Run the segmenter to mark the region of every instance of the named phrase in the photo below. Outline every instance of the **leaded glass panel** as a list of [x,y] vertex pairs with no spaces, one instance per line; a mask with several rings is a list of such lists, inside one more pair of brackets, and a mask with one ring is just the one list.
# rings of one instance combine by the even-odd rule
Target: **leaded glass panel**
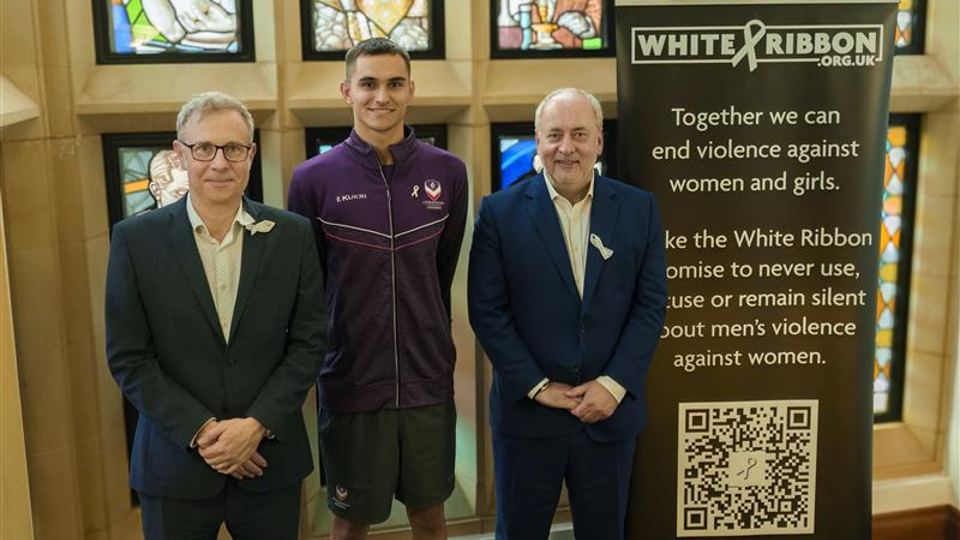
[[176,62],[199,61],[244,61],[253,59],[252,17],[250,0],[95,0],[95,23],[98,45],[97,55],[99,63]]
[[876,303],[876,336],[873,375],[873,412],[878,420],[896,419],[899,415],[904,375],[905,326],[907,322],[906,304],[909,285],[911,234],[916,175],[917,122],[915,118],[895,115],[891,119],[887,133],[883,187],[883,197],[880,220],[880,235]]
[[895,45],[897,53],[918,54],[923,53],[923,35],[925,12],[925,0],[900,0],[898,6],[895,25]]
[[492,57],[515,57],[584,56],[612,55],[612,2],[605,0],[491,0],[492,36]]
[[343,53],[361,41],[374,37],[387,37],[411,53],[414,58],[443,58],[443,35],[442,2],[431,0],[301,0],[301,13],[305,18],[302,22],[304,59],[343,59]]

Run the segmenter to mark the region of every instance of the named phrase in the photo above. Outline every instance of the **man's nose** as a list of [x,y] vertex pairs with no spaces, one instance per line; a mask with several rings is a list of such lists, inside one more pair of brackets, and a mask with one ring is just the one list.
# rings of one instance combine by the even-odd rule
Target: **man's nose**
[[211,161],[211,166],[218,168],[224,168],[229,167],[229,160],[226,159],[225,153],[226,149],[224,148],[217,148],[214,155],[213,159]]

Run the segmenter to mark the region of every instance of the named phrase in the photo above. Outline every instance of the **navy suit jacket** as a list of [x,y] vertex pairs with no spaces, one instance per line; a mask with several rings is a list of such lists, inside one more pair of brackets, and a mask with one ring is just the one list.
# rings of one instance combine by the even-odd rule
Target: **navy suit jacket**
[[305,396],[315,379],[325,348],[326,313],[321,273],[311,225],[305,218],[244,199],[245,208],[256,221],[271,220],[277,223],[269,233],[244,233],[239,284],[229,341],[224,338],[188,218],[185,197],[174,204],[122,221],[114,226],[107,275],[105,315],[108,366],[125,396],[140,412],[131,458],[131,486],[140,492],[156,496],[189,499],[210,498],[222,489],[227,477],[213,470],[189,444],[207,418],[255,417],[276,436],[261,442],[258,450],[269,463],[262,477],[239,481],[242,490],[266,491],[299,481],[312,470],[312,460],[301,411]]
[[469,307],[471,324],[494,369],[490,398],[491,428],[512,437],[541,437],[562,435],[583,428],[579,420],[567,411],[544,407],[525,395],[544,377],[575,386],[607,374],[626,389],[628,393],[610,418],[586,427],[592,439],[604,442],[622,441],[637,435],[645,426],[645,378],[663,325],[666,297],[665,256],[659,215],[653,194],[602,176],[596,176],[589,228],[614,254],[605,261],[596,247],[589,244],[582,301],[578,294],[557,213],[542,175],[483,199],[476,224],[469,265]]

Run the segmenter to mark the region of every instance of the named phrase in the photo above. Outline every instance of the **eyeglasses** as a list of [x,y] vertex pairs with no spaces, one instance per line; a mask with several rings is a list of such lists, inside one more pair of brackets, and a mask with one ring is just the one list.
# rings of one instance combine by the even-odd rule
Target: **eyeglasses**
[[226,160],[232,162],[242,162],[247,158],[254,145],[245,145],[234,143],[230,143],[226,145],[217,145],[205,142],[189,144],[177,139],[180,144],[190,149],[193,158],[199,161],[210,161],[214,160],[218,150],[222,150]]

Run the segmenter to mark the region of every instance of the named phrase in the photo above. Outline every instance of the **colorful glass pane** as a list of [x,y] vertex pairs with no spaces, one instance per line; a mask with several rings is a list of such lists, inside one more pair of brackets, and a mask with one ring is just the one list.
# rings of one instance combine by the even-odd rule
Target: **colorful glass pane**
[[431,2],[427,0],[313,0],[311,13],[312,45],[315,52],[346,51],[359,42],[372,37],[387,37],[409,51],[427,51],[433,48],[433,32],[431,28]]
[[536,175],[537,171],[535,168],[534,159],[536,155],[536,144],[532,135],[530,136],[503,136],[499,137],[500,159],[500,178],[499,189],[505,189],[518,182]]
[[119,162],[123,203],[123,218],[174,202],[188,192],[188,184],[186,172],[178,167],[178,160],[169,146],[159,146],[155,147],[122,147],[118,149],[117,157]]
[[501,50],[540,51],[569,50],[601,50],[609,47],[604,12],[605,0],[490,0],[499,4],[496,11],[497,30],[495,48]]
[[914,31],[918,23],[918,18],[922,15],[917,12],[917,3],[911,0],[900,0],[897,13],[895,27],[895,46],[898,48],[908,47],[912,44]]
[[99,0],[107,3],[110,38],[110,52],[125,55],[147,55],[161,53],[237,53],[240,47],[240,36],[238,32],[238,8],[236,0]]
[[907,156],[907,127],[902,125],[890,125],[887,134],[883,200],[880,224],[880,235],[876,322],[877,326],[874,370],[873,405],[874,415],[889,412],[893,353],[893,336],[895,331],[898,290],[899,264],[902,258],[901,245],[903,190]]

